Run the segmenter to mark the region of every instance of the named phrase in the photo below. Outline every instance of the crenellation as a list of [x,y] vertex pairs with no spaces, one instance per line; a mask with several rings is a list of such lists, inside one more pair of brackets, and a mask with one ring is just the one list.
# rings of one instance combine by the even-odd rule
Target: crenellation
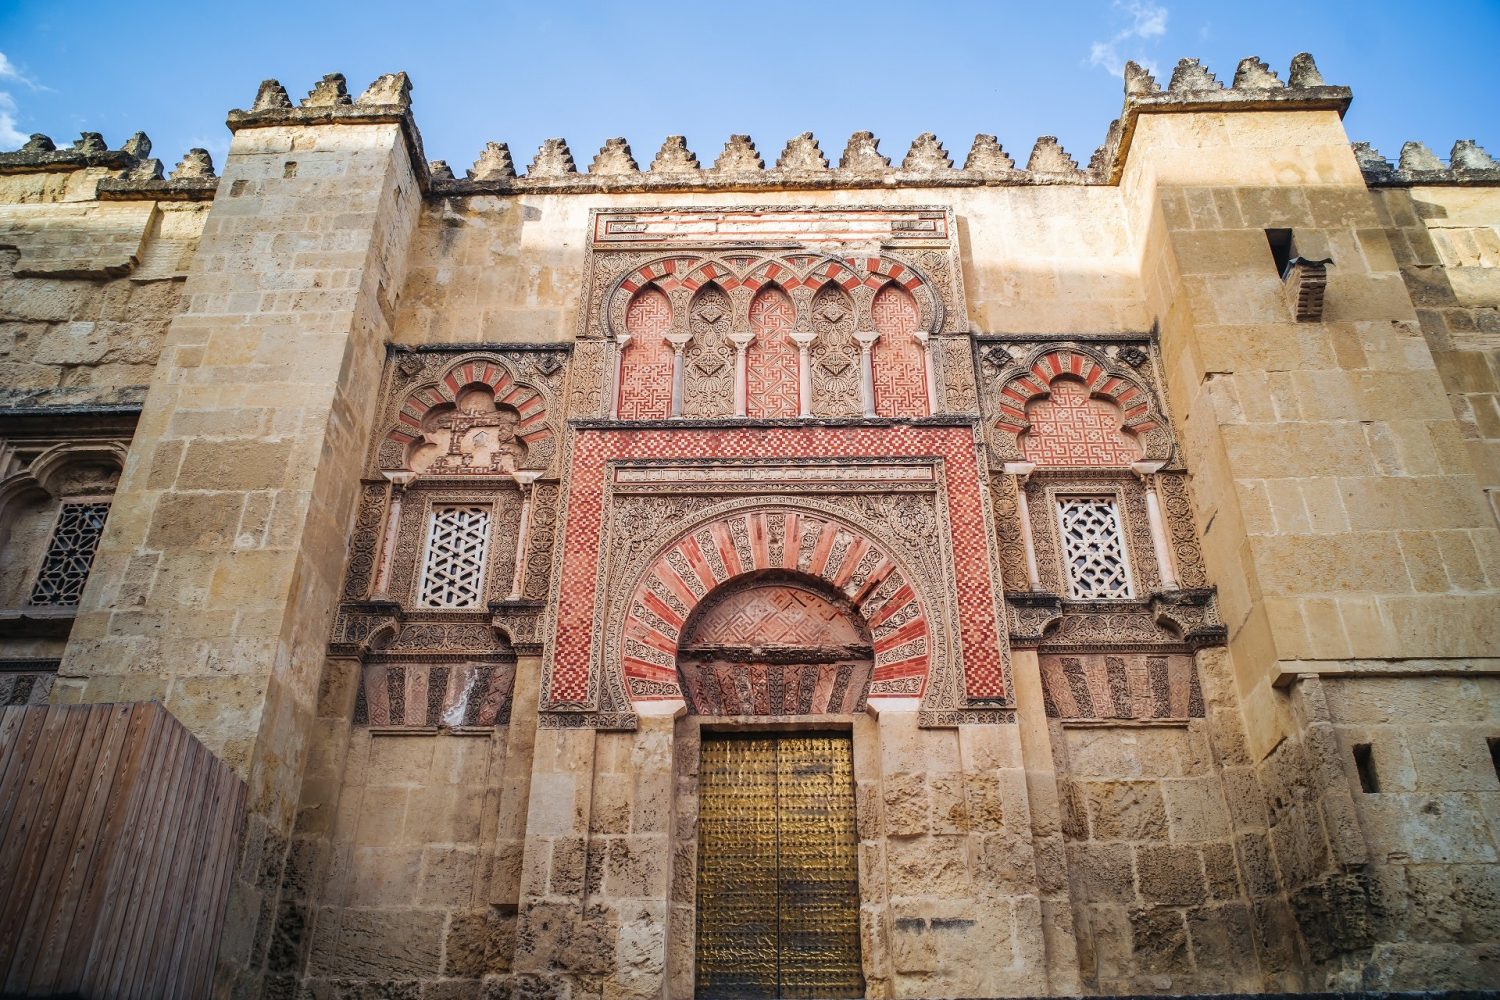
[[456,180],[455,176],[449,164],[443,160],[433,160],[428,162],[428,172],[431,179],[438,182]]
[[1106,183],[1111,165],[1115,162],[1123,134],[1123,127],[1120,119],[1113,119],[1108,127],[1105,141],[1092,153],[1086,172],[1097,182]]
[[850,173],[870,175],[887,173],[890,167],[890,159],[879,152],[879,141],[870,131],[856,131],[851,136],[839,161],[839,169]]
[[1124,91],[1127,97],[1152,95],[1161,93],[1161,88],[1152,74],[1146,69],[1134,61],[1127,61],[1123,69]]
[[1385,157],[1368,142],[1356,142],[1350,145],[1357,162],[1367,181],[1372,181],[1388,179],[1394,176],[1394,167]]
[[216,175],[211,155],[205,148],[196,147],[189,150],[173,169],[169,179],[180,181],[186,180],[215,179]]
[[576,175],[577,170],[570,150],[564,138],[549,138],[544,141],[526,173],[526,178],[556,178]]
[[108,152],[108,148],[101,134],[96,132],[85,131],[81,133],[79,138],[71,145],[70,151],[85,154],[100,154]]
[[1026,170],[1032,177],[1063,178],[1076,177],[1082,173],[1076,160],[1063,149],[1055,136],[1042,136],[1037,139],[1027,163]]
[[681,174],[692,174],[700,171],[701,167],[695,154],[687,148],[684,136],[674,135],[667,137],[657,155],[650,165],[649,171],[654,174],[664,175]]
[[352,105],[353,101],[348,92],[344,75],[340,73],[329,73],[317,82],[300,104],[304,108],[316,108]]
[[1195,58],[1183,58],[1177,63],[1167,89],[1169,93],[1176,94],[1204,91],[1219,91],[1225,89],[1215,76]]
[[1487,187],[1500,185],[1500,164],[1473,140],[1457,140],[1451,148],[1449,161],[1446,165],[1431,149],[1421,142],[1408,142],[1403,145],[1398,163],[1394,166],[1368,143],[1356,142],[1351,146],[1366,183],[1372,187],[1453,186]]
[[749,135],[735,134],[726,143],[724,149],[716,160],[712,169],[717,173],[755,172],[765,170],[765,164]]
[[1306,51],[1295,55],[1291,60],[1288,81],[1289,87],[1293,89],[1303,89],[1316,88],[1325,86],[1325,81],[1316,64],[1313,56]]
[[788,141],[775,165],[775,170],[802,173],[829,170],[829,161],[820,148],[818,141],[811,132],[803,132]]
[[1284,89],[1284,85],[1267,63],[1253,55],[1244,59],[1238,64],[1232,85],[1233,89],[1239,90],[1250,89]]
[[1398,169],[1405,173],[1424,172],[1439,172],[1444,170],[1444,164],[1425,144],[1415,141],[1409,141],[1403,145],[1400,154]]
[[995,173],[1010,173],[1016,170],[1013,158],[1002,148],[995,135],[981,133],[976,135],[963,167],[964,172],[971,171],[984,174]]
[[275,79],[266,79],[260,85],[251,110],[255,112],[272,111],[293,108],[292,103],[285,88]]
[[354,102],[358,105],[369,106],[409,106],[412,86],[408,75],[404,72],[384,74],[371,83]]
[[953,161],[934,133],[924,132],[915,139],[900,168],[904,171],[921,174],[932,174],[953,170]]
[[472,167],[465,173],[468,179],[482,181],[512,179],[517,177],[513,159],[506,143],[488,142]]
[[588,168],[589,176],[615,176],[640,174],[640,168],[626,139],[622,137],[615,137],[606,140]]
[[1456,173],[1464,174],[1486,172],[1492,172],[1500,168],[1500,163],[1473,139],[1463,139],[1455,142],[1450,152],[1451,169]]
[[49,136],[39,133],[33,133],[19,151],[29,153],[36,153],[53,152],[56,148],[54,142]]

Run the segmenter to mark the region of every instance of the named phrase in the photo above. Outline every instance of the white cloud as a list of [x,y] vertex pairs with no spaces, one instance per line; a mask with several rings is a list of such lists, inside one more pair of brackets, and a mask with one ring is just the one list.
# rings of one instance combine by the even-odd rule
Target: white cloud
[[[8,90],[0,90],[0,148],[8,150],[24,145],[29,136],[18,128],[16,117],[18,109],[15,99]],[[4,53],[0,51],[0,81],[13,81],[21,84],[34,91],[44,88],[21,72]]]
[[1155,72],[1154,65],[1143,55],[1140,43],[1161,37],[1166,33],[1169,12],[1166,7],[1144,0],[1114,0],[1112,7],[1123,13],[1128,23],[1107,40],[1093,42],[1090,47],[1088,65],[1102,67],[1114,74],[1122,74],[1125,61],[1131,58],[1146,65],[1149,71]]
[[15,115],[17,111],[15,102],[9,93],[0,91],[0,149],[8,151],[25,144],[28,140],[29,136],[17,128]]

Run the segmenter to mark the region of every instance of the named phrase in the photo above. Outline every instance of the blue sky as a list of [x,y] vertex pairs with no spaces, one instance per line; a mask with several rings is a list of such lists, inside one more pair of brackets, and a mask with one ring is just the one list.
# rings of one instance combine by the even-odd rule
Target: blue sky
[[228,141],[224,112],[249,105],[262,78],[275,77],[299,100],[323,73],[343,71],[355,93],[382,72],[404,69],[413,77],[416,114],[430,158],[448,159],[460,177],[487,140],[506,141],[523,169],[544,137],[564,136],[582,170],[606,138],[624,134],[644,167],[668,134],[681,133],[707,166],[731,133],[748,132],[769,164],[792,134],[811,129],[834,161],[852,130],[872,129],[886,154],[899,161],[916,133],[933,130],[960,164],[976,132],[991,132],[1023,164],[1037,135],[1055,134],[1077,159],[1085,162],[1121,106],[1120,64],[1129,57],[1155,66],[1164,85],[1178,57],[1197,56],[1226,83],[1243,55],[1262,56],[1283,79],[1292,54],[1311,50],[1328,81],[1355,89],[1347,129],[1394,159],[1405,139],[1423,140],[1444,158],[1455,138],[1474,138],[1500,158],[1500,103],[1495,54],[1500,50],[1500,0],[1457,2],[1186,3],[1181,0],[1056,0],[1026,3],[928,0],[806,3],[642,2],[340,3],[139,3],[0,0],[0,149],[14,149],[29,132],[46,132],[62,145],[84,129],[101,132],[113,147],[138,128],[148,132],[168,170],[189,146],[207,146],[221,164]]

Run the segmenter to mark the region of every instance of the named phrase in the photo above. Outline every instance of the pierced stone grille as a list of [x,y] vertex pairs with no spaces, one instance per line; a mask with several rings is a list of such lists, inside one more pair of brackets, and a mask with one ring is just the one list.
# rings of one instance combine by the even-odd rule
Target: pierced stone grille
[[1118,507],[1112,497],[1059,497],[1058,512],[1070,598],[1084,600],[1129,598],[1133,596],[1125,544]]
[[419,603],[424,607],[450,609],[474,608],[482,605],[485,567],[490,519],[489,508],[477,506],[436,507],[433,514],[423,573]]
[[63,502],[55,528],[30,598],[31,605],[70,606],[78,603],[89,572],[110,506],[108,502],[85,502]]

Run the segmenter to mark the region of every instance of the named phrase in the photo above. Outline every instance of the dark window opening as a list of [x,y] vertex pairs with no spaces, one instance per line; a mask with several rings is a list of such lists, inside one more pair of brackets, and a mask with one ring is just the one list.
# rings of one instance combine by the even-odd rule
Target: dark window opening
[[1366,793],[1375,793],[1379,791],[1379,786],[1373,758],[1371,744],[1358,744],[1353,747],[1353,753],[1362,791]]
[[1490,754],[1492,766],[1496,774],[1497,780],[1500,780],[1500,737],[1492,737],[1487,740],[1488,747]]
[[1291,229],[1266,229],[1265,233],[1272,253],[1277,274],[1284,280],[1286,276],[1288,264],[1294,255],[1293,233]]

